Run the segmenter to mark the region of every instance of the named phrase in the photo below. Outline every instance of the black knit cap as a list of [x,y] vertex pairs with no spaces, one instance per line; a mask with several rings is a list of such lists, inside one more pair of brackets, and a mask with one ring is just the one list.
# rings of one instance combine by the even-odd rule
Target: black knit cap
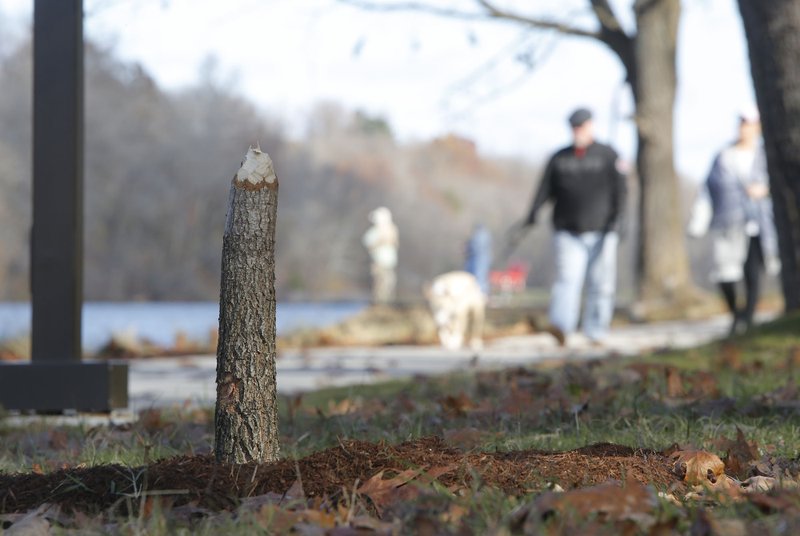
[[578,108],[570,115],[568,119],[569,123],[573,128],[580,126],[593,117],[591,111],[586,108]]

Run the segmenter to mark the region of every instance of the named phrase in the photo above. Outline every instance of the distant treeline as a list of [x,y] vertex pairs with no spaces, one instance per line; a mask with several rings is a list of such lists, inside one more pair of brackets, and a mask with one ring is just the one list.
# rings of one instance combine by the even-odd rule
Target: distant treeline
[[[501,160],[481,156],[472,141],[453,135],[421,143],[398,143],[384,119],[344,109],[333,103],[320,103],[308,117],[303,140],[289,140],[281,123],[218,80],[211,68],[202,72],[196,85],[178,92],[163,91],[139,65],[120,62],[110,50],[89,44],[86,50],[85,264],[85,298],[91,300],[213,300],[218,297],[221,243],[229,183],[249,145],[257,143],[273,157],[280,182],[276,275],[279,299],[362,298],[368,296],[369,278],[368,259],[360,240],[368,225],[367,213],[380,204],[392,209],[400,230],[399,292],[403,298],[416,298],[424,282],[441,272],[462,267],[464,243],[475,222],[490,226],[500,250],[504,230],[524,214],[538,178],[538,168],[520,160]],[[31,221],[31,48],[28,42],[0,59],[0,301],[28,298],[28,240]],[[515,256],[531,265],[531,284],[546,284],[550,275],[547,225],[535,229]],[[621,283],[624,288],[632,283],[628,247],[622,255]]]

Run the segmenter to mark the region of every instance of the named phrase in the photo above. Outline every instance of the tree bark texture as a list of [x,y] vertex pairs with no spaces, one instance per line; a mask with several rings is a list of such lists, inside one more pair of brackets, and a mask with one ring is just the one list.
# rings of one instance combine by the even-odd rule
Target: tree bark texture
[[276,302],[274,286],[274,241],[277,212],[278,183],[269,155],[251,147],[242,167],[232,181],[223,240],[219,327],[219,339],[217,351],[217,394],[215,420],[215,452],[217,461],[235,464],[274,461],[278,455],[276,371]]
[[782,266],[782,284],[787,312],[800,309],[800,0],[738,0],[748,44],[752,76],[763,125],[764,139]]
[[634,92],[638,138],[637,166],[640,183],[640,243],[638,263],[640,297],[644,302],[661,301],[673,302],[692,286],[681,206],[679,182],[674,168],[673,151],[673,113],[677,84],[676,63],[677,32],[681,9],[680,0],[637,0],[634,5],[638,31],[634,42],[636,74],[628,77],[635,82]]

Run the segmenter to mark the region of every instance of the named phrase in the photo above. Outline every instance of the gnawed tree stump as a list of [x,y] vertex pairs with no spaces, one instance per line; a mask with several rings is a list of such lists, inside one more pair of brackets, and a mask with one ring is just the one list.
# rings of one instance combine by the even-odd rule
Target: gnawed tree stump
[[278,455],[276,372],[276,303],[274,285],[274,242],[277,213],[278,182],[270,157],[259,149],[250,148],[240,169],[232,181],[223,240],[218,347],[217,352],[217,394],[215,418],[215,452],[217,461],[238,464],[254,461],[263,462],[276,460]]

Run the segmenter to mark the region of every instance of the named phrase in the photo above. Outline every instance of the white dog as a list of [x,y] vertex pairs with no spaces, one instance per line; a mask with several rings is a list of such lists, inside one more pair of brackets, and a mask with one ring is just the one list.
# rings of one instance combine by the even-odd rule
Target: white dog
[[476,278],[470,273],[462,271],[453,271],[441,275],[434,279],[430,286],[426,289],[425,294],[432,312],[437,329],[440,342],[445,348],[453,350],[463,348],[467,339],[471,349],[478,350],[482,348],[482,336],[485,313],[486,297],[481,290]]

